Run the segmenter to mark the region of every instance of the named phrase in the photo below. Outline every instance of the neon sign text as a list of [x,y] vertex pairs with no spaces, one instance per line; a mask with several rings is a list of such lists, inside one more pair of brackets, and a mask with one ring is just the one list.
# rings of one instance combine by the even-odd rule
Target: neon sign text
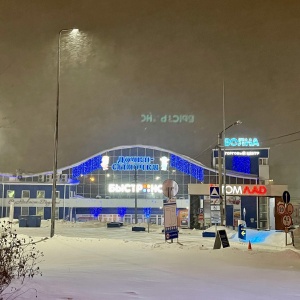
[[225,151],[225,155],[230,156],[257,156],[261,153],[258,151]]
[[112,170],[117,171],[131,171],[137,169],[135,170],[150,171],[159,171],[159,164],[153,164],[154,159],[153,157],[145,156],[119,156],[117,162],[111,165]]
[[140,192],[147,193],[162,193],[162,184],[115,184],[108,184],[108,192],[111,193],[135,193],[135,187],[138,194]]
[[267,194],[267,190],[266,186],[262,185],[250,185],[240,186],[230,185],[226,185],[226,187],[222,186],[222,191],[224,195],[224,189],[226,189],[226,194],[231,195],[265,195]]
[[149,123],[194,123],[195,117],[194,115],[179,114],[169,115],[153,115],[150,113],[148,114],[141,114],[141,122],[144,123],[144,122]]
[[227,147],[253,147],[260,146],[260,145],[257,138],[225,138],[224,142],[224,146]]

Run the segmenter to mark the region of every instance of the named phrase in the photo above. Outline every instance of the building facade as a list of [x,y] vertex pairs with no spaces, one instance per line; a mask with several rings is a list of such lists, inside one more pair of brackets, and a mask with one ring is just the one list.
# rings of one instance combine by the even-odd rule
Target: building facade
[[[222,208],[209,191],[208,187],[218,187],[218,173],[215,162],[212,167],[208,167],[193,159],[168,150],[155,147],[140,145],[118,147],[101,152],[83,161],[59,170],[57,175],[56,218],[67,220],[78,220],[98,219],[102,221],[122,220],[129,223],[133,222],[136,214],[139,222],[144,222],[147,218],[152,223],[163,224],[163,203],[168,199],[163,193],[163,182],[168,179],[176,181],[178,185],[178,192],[176,197],[179,225],[187,225],[192,228],[204,228],[216,223],[220,223],[220,212]],[[286,186],[271,187],[269,183],[262,183],[259,172],[259,166],[247,173],[229,167],[225,174],[226,182],[225,189],[227,193],[225,212],[228,226],[235,226],[237,218],[249,220],[247,226],[254,228],[264,228],[271,226],[262,222],[260,215],[262,211],[258,209],[261,196],[270,197],[277,197]],[[16,219],[21,215],[39,215],[46,220],[51,218],[52,190],[53,179],[52,172],[17,176],[1,175],[1,217],[7,217],[11,212]],[[237,194],[233,193],[229,195],[229,190],[240,192],[240,186],[244,192],[246,186],[249,191],[261,191],[268,190],[268,194],[257,193]]]

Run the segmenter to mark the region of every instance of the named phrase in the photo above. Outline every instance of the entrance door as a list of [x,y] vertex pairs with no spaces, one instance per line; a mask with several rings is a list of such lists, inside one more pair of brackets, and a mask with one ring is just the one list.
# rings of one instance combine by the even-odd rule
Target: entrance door
[[278,214],[277,209],[277,205],[279,202],[283,202],[281,197],[279,196],[277,197],[275,197],[275,229],[278,230],[284,230],[285,228],[283,224],[282,223],[282,216]]
[[226,226],[234,226],[234,224],[233,205],[226,205]]
[[270,230],[275,230],[275,198],[269,198],[269,218]]
[[200,229],[200,226],[198,221],[198,217],[200,209],[200,196],[198,195],[191,195],[190,198],[190,227],[191,229],[195,228],[196,229]]
[[269,198],[267,197],[259,197],[258,200],[258,228],[260,229],[269,230],[270,228],[269,219],[270,221],[269,214]]
[[243,219],[246,223],[246,226],[249,228],[257,228],[257,197],[247,196],[242,196],[241,199],[241,213],[242,221]]

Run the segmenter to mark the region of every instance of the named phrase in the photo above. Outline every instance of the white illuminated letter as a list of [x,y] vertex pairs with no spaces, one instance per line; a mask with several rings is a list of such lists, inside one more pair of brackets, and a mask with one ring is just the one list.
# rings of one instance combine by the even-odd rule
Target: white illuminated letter
[[115,191],[115,184],[109,184],[108,187],[108,192],[110,193],[114,193]]
[[233,191],[231,186],[226,186],[226,193],[228,194],[232,194]]
[[137,184],[136,187],[137,188],[137,192],[138,192],[142,191],[143,187],[142,184]]
[[233,194],[238,195],[242,194],[242,187],[240,186],[233,186]]
[[162,184],[158,185],[158,193],[163,193],[162,188]]
[[124,192],[129,193],[130,193],[130,189],[131,185],[129,184],[125,184],[124,187]]

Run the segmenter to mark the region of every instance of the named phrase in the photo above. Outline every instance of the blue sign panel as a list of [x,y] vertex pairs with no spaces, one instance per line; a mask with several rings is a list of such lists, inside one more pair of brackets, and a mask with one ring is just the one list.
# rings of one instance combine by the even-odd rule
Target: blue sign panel
[[219,187],[213,186],[211,187],[210,188],[210,198],[219,198],[220,196]]
[[172,226],[174,227],[166,227],[165,230],[165,239],[168,240],[178,238],[178,230],[177,226]]
[[246,240],[246,230],[243,225],[244,224],[240,224],[239,226],[238,224],[238,238],[242,240]]
[[169,202],[164,204],[164,222],[165,230],[164,228],[165,236],[165,240],[170,240],[177,238],[178,240],[178,234],[177,219],[176,210],[177,212],[176,206],[176,202]]

